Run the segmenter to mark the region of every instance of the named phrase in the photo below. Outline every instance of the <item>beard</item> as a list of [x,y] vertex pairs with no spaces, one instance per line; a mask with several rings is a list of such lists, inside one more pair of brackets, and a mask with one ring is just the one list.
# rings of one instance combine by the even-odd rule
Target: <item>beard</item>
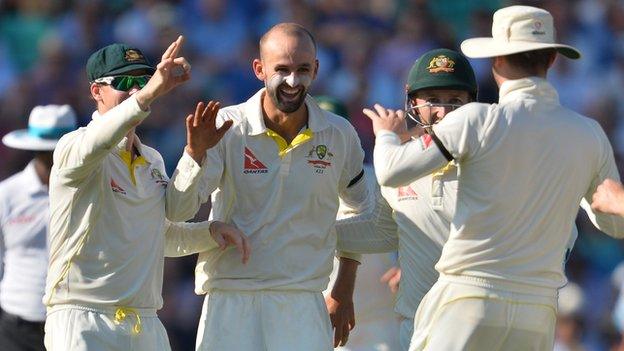
[[274,75],[267,81],[265,83],[266,90],[271,100],[278,110],[284,113],[292,113],[298,110],[304,102],[309,84],[304,84],[297,84],[294,88],[284,81],[283,77],[278,75]]

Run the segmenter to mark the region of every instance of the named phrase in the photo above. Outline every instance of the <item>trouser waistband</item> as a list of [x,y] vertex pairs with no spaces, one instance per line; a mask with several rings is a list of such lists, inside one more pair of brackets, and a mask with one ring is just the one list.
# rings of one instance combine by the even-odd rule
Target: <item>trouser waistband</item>
[[91,306],[87,305],[67,304],[61,304],[52,306],[47,308],[47,315],[57,311],[68,309],[76,309],[86,311],[94,312],[104,314],[115,315],[120,310],[130,310],[142,317],[157,317],[157,310],[150,308],[141,308],[122,306]]
[[524,284],[504,280],[462,275],[440,274],[439,280],[447,282],[472,285],[484,288],[506,291],[516,293],[544,297],[550,299],[557,299],[558,293],[557,289]]

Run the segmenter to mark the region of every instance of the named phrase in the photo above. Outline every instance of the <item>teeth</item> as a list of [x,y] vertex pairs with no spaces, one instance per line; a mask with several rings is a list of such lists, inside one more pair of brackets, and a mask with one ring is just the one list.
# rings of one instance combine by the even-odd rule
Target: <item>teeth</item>
[[281,95],[286,95],[287,98],[293,98],[298,95],[299,91],[298,89],[288,90],[290,89],[282,89],[279,91],[283,94]]

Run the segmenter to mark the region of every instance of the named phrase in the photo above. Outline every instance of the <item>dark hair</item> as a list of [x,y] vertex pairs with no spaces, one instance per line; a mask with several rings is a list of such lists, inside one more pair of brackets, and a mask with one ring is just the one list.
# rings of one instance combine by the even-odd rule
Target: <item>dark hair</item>
[[553,55],[557,53],[556,49],[550,48],[544,49],[536,50],[512,54],[504,56],[511,66],[512,65],[525,72],[532,75],[538,75],[543,72],[547,71]]

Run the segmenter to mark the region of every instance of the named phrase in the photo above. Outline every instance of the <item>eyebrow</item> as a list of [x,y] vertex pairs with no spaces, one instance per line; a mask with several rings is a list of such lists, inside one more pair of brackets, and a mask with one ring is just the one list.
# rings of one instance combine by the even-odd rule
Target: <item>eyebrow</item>
[[[275,65],[275,69],[282,68],[288,68],[289,66],[290,65],[279,63]],[[303,63],[305,64],[298,65],[297,68],[311,68],[312,66],[312,65],[308,63]]]

